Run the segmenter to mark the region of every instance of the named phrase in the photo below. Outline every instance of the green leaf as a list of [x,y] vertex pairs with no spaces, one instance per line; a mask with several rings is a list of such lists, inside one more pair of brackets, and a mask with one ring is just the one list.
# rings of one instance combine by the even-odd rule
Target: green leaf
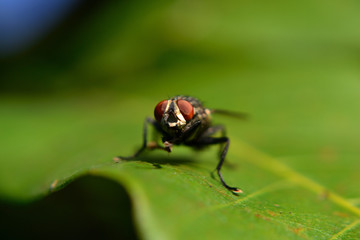
[[[0,97],[0,124],[2,131],[0,138],[0,196],[8,202],[27,202],[44,199],[66,191],[70,182],[79,182],[78,177],[85,175],[96,181],[100,177],[123,186],[130,197],[135,224],[140,237],[147,239],[241,239],[360,239],[360,191],[359,187],[360,123],[360,92],[358,51],[360,38],[358,4],[352,3],[314,1],[290,4],[284,1],[251,3],[201,1],[195,4],[190,1],[160,2],[153,4],[108,4],[102,6],[92,18],[74,29],[82,29],[69,39],[69,33],[58,33],[60,37],[17,59],[3,61],[5,67],[1,78],[8,80],[6,87],[7,93]],[[250,113],[250,120],[244,121],[218,116],[213,118],[215,124],[224,123],[231,142],[223,173],[227,182],[244,190],[244,194],[237,196],[226,190],[212,173],[218,161],[218,147],[210,147],[200,153],[184,147],[176,147],[171,154],[163,152],[147,152],[135,161],[112,162],[115,155],[131,155],[141,143],[143,119],[152,115],[154,106],[163,99],[176,94],[188,94],[200,98],[207,107],[225,109]],[[130,221],[129,216],[121,209],[128,209],[130,204],[118,202],[115,212]],[[102,190],[101,186],[85,180],[85,185]],[[25,87],[33,87],[31,93],[23,94]],[[43,90],[54,94],[36,95]],[[48,53],[49,45],[54,48]]]

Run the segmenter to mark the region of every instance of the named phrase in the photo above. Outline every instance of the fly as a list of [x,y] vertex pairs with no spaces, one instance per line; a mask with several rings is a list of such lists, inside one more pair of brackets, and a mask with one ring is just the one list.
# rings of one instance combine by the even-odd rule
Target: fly
[[[211,125],[211,114],[216,113],[234,116],[240,118],[246,118],[245,114],[229,112],[225,110],[217,110],[205,108],[199,100],[193,97],[187,96],[176,96],[169,99],[163,100],[156,105],[154,112],[155,119],[149,117],[145,119],[143,131],[143,144],[141,148],[132,155],[127,157],[118,156],[114,158],[115,163],[121,160],[129,160],[134,159],[146,149],[161,149],[170,153],[172,151],[173,145],[181,145],[181,144],[198,149],[211,145],[219,144],[223,146],[221,152],[219,161],[216,168],[217,173],[223,186],[234,193],[242,193],[242,190],[236,187],[229,186],[225,181],[221,173],[221,169],[225,159],[230,143],[229,137],[225,136],[225,129],[223,125]],[[163,147],[153,142],[147,144],[147,127],[150,123],[162,136]],[[213,135],[219,132],[221,133],[221,137],[214,137]]]

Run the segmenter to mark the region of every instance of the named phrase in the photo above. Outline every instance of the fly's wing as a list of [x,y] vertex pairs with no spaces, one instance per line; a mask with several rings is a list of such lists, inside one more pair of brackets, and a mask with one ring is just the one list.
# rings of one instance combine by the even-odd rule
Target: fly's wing
[[235,112],[226,110],[218,109],[212,109],[209,111],[213,114],[216,114],[232,117],[243,120],[247,120],[249,118],[248,114],[240,112]]

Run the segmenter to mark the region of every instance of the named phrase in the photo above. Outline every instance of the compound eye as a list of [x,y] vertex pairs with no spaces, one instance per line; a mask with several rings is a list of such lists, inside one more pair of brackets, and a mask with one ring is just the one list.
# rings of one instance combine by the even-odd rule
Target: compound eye
[[155,108],[154,113],[155,119],[159,122],[161,122],[162,117],[165,111],[166,107],[168,103],[168,100],[164,100],[157,104],[157,106]]
[[193,118],[194,110],[192,105],[188,101],[180,99],[180,100],[177,101],[177,104],[181,113],[187,122]]

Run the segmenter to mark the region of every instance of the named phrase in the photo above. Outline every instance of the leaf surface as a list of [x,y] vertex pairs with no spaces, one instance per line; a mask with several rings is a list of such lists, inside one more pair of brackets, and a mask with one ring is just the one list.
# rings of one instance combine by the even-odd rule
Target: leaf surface
[[[59,41],[48,42],[49,46],[58,45],[49,55],[45,46],[14,61],[4,61],[3,79],[13,79],[15,85],[7,84],[9,93],[19,87],[34,85],[34,94],[43,88],[54,95],[32,95],[4,94],[0,100],[1,149],[0,196],[9,201],[28,201],[46,196],[82,175],[100,176],[123,185],[131,198],[136,225],[141,237],[145,239],[231,239],[240,237],[246,239],[360,239],[360,190],[358,186],[360,163],[360,107],[360,92],[358,48],[360,40],[358,4],[350,3],[311,1],[291,6],[285,1],[250,3],[203,1],[196,6],[187,1],[164,3],[159,1],[154,5],[111,4],[103,6],[89,22],[80,24],[79,31],[70,38],[63,32]],[[244,189],[244,194],[236,196],[224,189],[217,178],[211,176],[218,160],[218,147],[211,147],[199,152],[179,146],[170,154],[163,152],[147,152],[135,161],[115,163],[111,159],[117,155],[131,155],[141,142],[143,119],[152,115],[154,106],[163,99],[176,94],[188,94],[200,98],[207,107],[249,113],[250,119],[245,122],[217,115],[213,119],[215,124],[225,124],[231,143],[223,173],[227,183]]]

